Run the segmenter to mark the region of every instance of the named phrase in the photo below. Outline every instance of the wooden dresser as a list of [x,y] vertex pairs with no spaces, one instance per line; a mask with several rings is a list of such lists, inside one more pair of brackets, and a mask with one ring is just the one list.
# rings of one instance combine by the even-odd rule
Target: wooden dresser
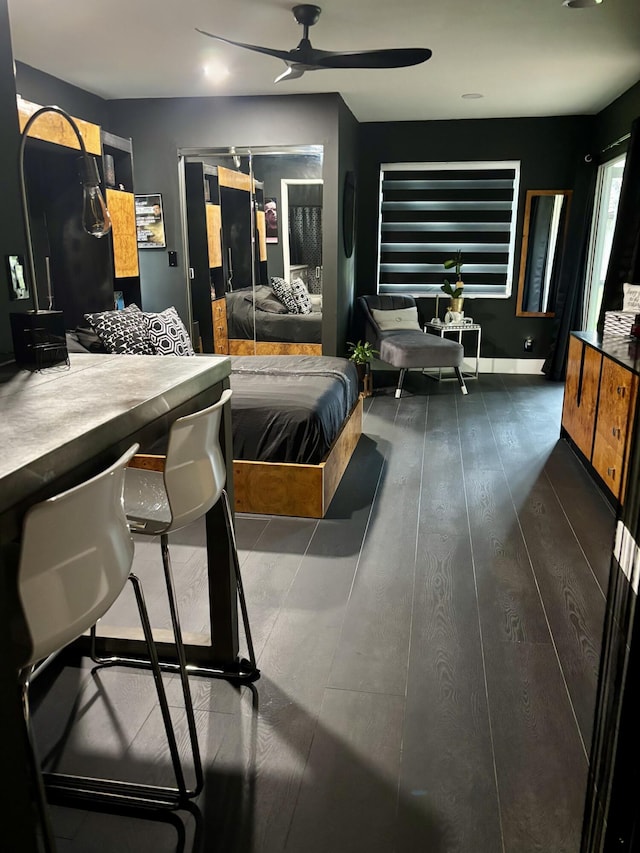
[[625,337],[601,337],[594,333],[576,332],[571,335],[570,341],[562,419],[562,433],[578,450],[598,480],[606,489],[615,502],[624,503],[625,473],[633,430],[640,363],[640,344]]

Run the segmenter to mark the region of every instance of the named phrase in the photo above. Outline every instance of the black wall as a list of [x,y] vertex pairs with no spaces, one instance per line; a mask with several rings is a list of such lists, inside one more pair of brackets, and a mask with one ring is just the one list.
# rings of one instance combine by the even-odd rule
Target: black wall
[[[514,317],[525,191],[529,189],[571,189],[586,153],[600,159],[600,150],[628,132],[632,121],[640,112],[640,82],[596,116],[358,124],[339,95],[327,95],[106,101],[18,62],[17,91],[36,103],[57,103],[78,116],[101,124],[106,129],[133,140],[136,192],[162,192],[168,245],[179,252],[179,267],[169,268],[166,250],[141,251],[141,273],[144,307],[158,311],[173,303],[186,319],[187,283],[180,220],[177,156],[178,149],[322,144],[324,148],[324,317],[324,352],[344,353],[345,341],[358,333],[351,314],[356,294],[376,292],[378,184],[380,163],[398,161],[521,160],[518,224],[512,296],[509,300],[468,299],[464,310],[483,324],[483,356],[525,358],[522,341],[530,335],[535,343],[531,358],[543,358],[547,353],[554,323],[551,319]],[[0,213],[0,246],[7,245],[6,253],[24,253],[15,171],[17,136],[13,121],[13,79],[7,26],[1,30],[0,106],[6,117],[0,132],[0,165],[7,188]],[[357,175],[357,216],[356,249],[351,259],[345,256],[342,235],[342,198],[345,174],[352,169]],[[0,298],[0,351],[8,348],[7,287],[5,282]],[[423,301],[424,314],[431,316],[436,303],[433,299]],[[572,217],[585,215],[574,203]],[[567,246],[568,256],[575,254],[576,246]],[[7,0],[0,0],[3,11]]]
[[6,256],[12,254],[26,256],[26,246],[23,224],[18,175],[19,129],[16,107],[16,92],[13,71],[13,61],[6,0],[0,0],[0,114],[2,118],[0,125],[0,186],[2,190],[2,202],[0,206],[0,355],[12,352],[12,343],[8,316],[10,310],[25,310],[32,307],[31,301],[10,302]]
[[[177,154],[179,149],[305,145],[318,144],[324,147],[323,174],[325,211],[323,249],[325,291],[323,333],[323,350],[331,355],[343,344],[337,333],[342,324],[336,313],[338,301],[343,304],[342,292],[345,287],[339,267],[338,220],[339,164],[338,128],[342,99],[336,95],[289,96],[266,97],[198,98],[111,101],[109,107],[109,129],[117,134],[133,138],[136,191],[140,193],[162,192],[168,248],[179,250],[179,267],[169,268],[165,251],[141,252],[142,301],[147,310],[159,310],[172,303],[185,317],[187,301],[187,282],[181,240]],[[327,299],[333,288],[336,294]]]
[[[602,111],[597,115],[594,140],[595,155],[602,159],[602,150],[622,137],[629,133],[632,121],[640,115],[640,80]],[[608,159],[613,156],[617,156],[626,149],[627,143],[606,150],[603,158]]]
[[22,63],[16,61],[16,91],[25,99],[40,105],[59,105],[73,116],[99,125],[108,130],[108,102],[99,97],[50,75]]
[[[378,193],[380,163],[400,162],[520,160],[521,165],[517,228],[512,294],[509,299],[465,299],[465,313],[482,324],[482,355],[491,358],[526,358],[522,343],[529,335],[534,341],[533,358],[545,358],[550,345],[553,321],[548,318],[517,318],[515,312],[525,195],[527,189],[572,189],[578,164],[590,150],[594,119],[587,117],[539,118],[377,123],[363,123],[359,129],[358,213],[359,217],[357,284],[358,294],[374,293],[376,289]],[[434,316],[436,299],[424,299],[421,307],[425,316]],[[582,212],[574,205],[571,216],[580,216]]]

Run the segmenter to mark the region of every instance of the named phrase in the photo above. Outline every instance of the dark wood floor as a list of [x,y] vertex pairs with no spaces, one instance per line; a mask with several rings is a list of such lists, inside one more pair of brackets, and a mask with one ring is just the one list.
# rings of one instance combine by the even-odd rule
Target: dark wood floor
[[[352,851],[367,853],[578,853],[614,514],[559,434],[562,386],[537,377],[483,375],[463,398],[456,385],[411,375],[401,401],[384,391],[367,400],[363,437],[325,520],[240,516],[237,523],[245,582],[262,676],[253,691],[217,681],[195,679],[194,693],[206,766],[206,788],[198,803],[202,850],[230,853],[322,853]],[[92,674],[89,666],[65,668],[39,701],[35,717],[40,749],[50,766],[151,780],[171,780],[149,674],[116,668]],[[58,808],[53,810],[59,851],[77,853],[175,850],[178,836],[172,824]],[[202,528],[197,526],[174,536],[173,556],[186,630],[200,630],[205,624]],[[155,543],[139,542],[135,568],[144,579],[156,624],[166,624]],[[197,822],[193,814],[183,814],[188,850],[193,850]],[[169,687],[178,725],[185,731],[175,681]],[[120,601],[109,621],[129,621],[128,602]]]

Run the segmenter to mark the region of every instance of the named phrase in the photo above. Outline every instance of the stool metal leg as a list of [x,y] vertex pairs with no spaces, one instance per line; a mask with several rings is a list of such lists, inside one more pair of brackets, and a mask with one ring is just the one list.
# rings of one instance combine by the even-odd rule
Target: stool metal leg
[[235,532],[229,499],[227,492],[223,488],[222,493],[222,497],[225,521],[228,536],[231,545],[236,579],[237,590],[241,611],[250,664],[252,669],[256,669],[256,662],[249,620],[238,555]]
[[468,390],[465,383],[463,375],[459,367],[455,367],[454,369],[460,385],[461,391],[463,395],[468,395]]
[[402,368],[399,375],[398,384],[395,393],[395,398],[400,398],[402,393],[402,387],[404,379],[406,373],[406,369]]
[[[177,788],[138,784],[124,781],[108,780],[62,774],[44,774],[46,789],[62,798],[82,799],[136,807],[177,809],[187,800],[197,795],[199,790],[191,791],[187,788],[181,763],[160,666],[145,601],[139,579],[133,573],[128,577],[133,586],[149,657],[145,664],[152,669],[175,777]],[[199,752],[193,757],[196,764],[196,776],[202,779],[202,770],[199,766]]]
[[35,667],[28,667],[20,673],[20,686],[23,712],[28,740],[29,769],[32,777],[35,791],[35,798],[42,836],[43,845],[46,853],[55,853],[55,847],[46,800],[45,789],[44,787],[31,725],[29,698],[28,692],[32,672]]
[[[202,790],[204,779],[199,748],[196,723],[187,670],[187,666],[171,568],[167,534],[162,534],[161,539],[161,549],[171,620],[178,664],[158,663],[158,671],[177,672],[180,677],[189,733],[196,783],[193,790],[188,790],[182,777],[181,793],[186,798],[196,797]],[[100,665],[121,665],[139,668],[154,668],[153,659],[113,656],[106,658],[99,657],[96,652],[95,642],[96,638],[96,627],[91,628],[91,659]],[[138,579],[132,574],[131,577],[137,599],[142,593]],[[145,615],[150,637],[153,636],[145,607]],[[159,699],[162,709],[164,704],[159,692]],[[157,654],[154,643],[153,652],[157,661]],[[178,766],[182,775],[182,769],[178,758]],[[164,687],[161,683],[161,688],[164,695]]]

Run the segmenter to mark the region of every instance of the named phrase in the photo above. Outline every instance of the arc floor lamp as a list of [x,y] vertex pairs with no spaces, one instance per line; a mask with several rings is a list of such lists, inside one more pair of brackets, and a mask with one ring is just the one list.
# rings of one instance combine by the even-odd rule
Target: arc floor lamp
[[61,311],[40,308],[35,268],[34,250],[25,175],[25,149],[29,132],[34,123],[45,113],[56,113],[66,120],[76,136],[81,153],[78,163],[79,178],[83,186],[82,213],[82,224],[85,231],[93,237],[101,238],[111,230],[111,219],[100,189],[100,179],[96,159],[88,153],[81,133],[75,121],[66,111],[55,105],[41,107],[30,116],[22,131],[19,152],[19,176],[22,208],[27,250],[27,273],[33,299],[33,310],[21,313],[11,313],[10,317],[15,359],[16,363],[30,367],[43,367],[66,361],[68,357],[66,345],[64,317]]

